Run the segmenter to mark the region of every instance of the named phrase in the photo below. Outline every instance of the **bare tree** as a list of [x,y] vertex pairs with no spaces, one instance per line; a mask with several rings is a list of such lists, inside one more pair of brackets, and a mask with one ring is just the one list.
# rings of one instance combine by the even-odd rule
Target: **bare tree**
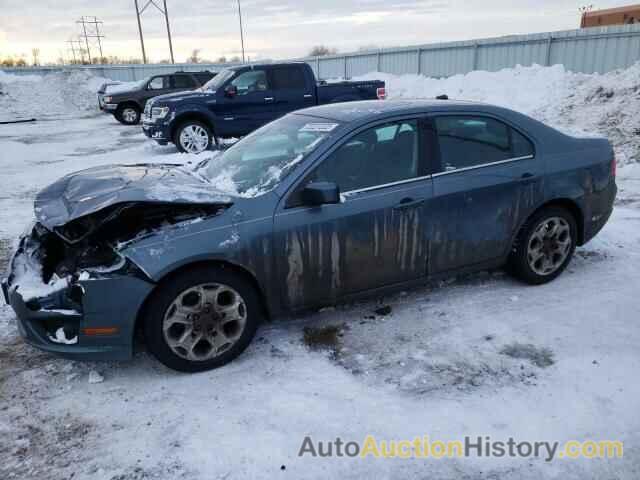
[[201,62],[200,53],[201,49],[194,49],[192,52],[191,56],[187,59],[187,63],[190,63],[197,64]]
[[40,62],[39,61],[40,49],[38,48],[33,48],[32,51],[33,62],[33,66],[38,66]]
[[308,56],[313,57],[332,55],[336,54],[338,52],[336,48],[329,47],[324,45],[313,46],[308,55]]

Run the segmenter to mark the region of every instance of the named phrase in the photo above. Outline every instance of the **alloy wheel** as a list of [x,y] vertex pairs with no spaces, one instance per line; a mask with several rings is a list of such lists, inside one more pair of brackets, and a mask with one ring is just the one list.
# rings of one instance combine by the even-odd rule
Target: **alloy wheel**
[[192,361],[206,361],[214,358],[231,348],[240,338],[245,328],[247,321],[247,309],[244,299],[236,290],[227,285],[213,283],[197,285],[186,290],[177,296],[166,311],[163,321],[163,333],[165,342],[174,353],[182,358]]
[[122,116],[122,118],[128,123],[135,123],[138,119],[138,112],[134,109],[130,107],[123,109]]
[[200,153],[208,148],[209,140],[209,135],[205,128],[199,125],[187,125],[181,130],[179,138],[181,147],[188,153]]
[[537,274],[543,276],[551,275],[559,269],[564,263],[571,251],[572,246],[571,229],[567,221],[560,217],[550,217],[543,220],[535,229],[529,240],[527,248],[527,260],[530,268]]

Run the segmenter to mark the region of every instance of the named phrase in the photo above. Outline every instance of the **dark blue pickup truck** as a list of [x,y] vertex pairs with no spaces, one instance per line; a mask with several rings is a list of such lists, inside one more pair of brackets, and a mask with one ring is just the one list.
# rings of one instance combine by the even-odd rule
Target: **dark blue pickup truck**
[[194,91],[157,96],[146,104],[143,120],[143,130],[146,135],[161,144],[174,143],[181,152],[199,153],[207,149],[219,139],[245,136],[265,124],[295,110],[323,104],[363,100],[386,99],[385,83],[381,81],[340,82],[327,84],[317,82],[311,67],[303,62],[241,66],[225,69],[201,88]]

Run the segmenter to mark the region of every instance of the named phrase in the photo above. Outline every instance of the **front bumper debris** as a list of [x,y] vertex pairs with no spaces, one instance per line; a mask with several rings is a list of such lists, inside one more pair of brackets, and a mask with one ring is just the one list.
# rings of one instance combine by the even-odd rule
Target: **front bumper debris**
[[[19,332],[26,342],[39,349],[70,358],[86,360],[118,360],[131,358],[133,351],[133,337],[136,319],[141,305],[154,286],[150,281],[122,272],[106,274],[90,274],[86,272],[56,281],[54,285],[42,282],[42,266],[39,262],[43,254],[35,249],[33,234],[23,238],[11,262],[8,278],[2,281],[3,297],[16,313]],[[40,278],[41,286],[35,283]]]

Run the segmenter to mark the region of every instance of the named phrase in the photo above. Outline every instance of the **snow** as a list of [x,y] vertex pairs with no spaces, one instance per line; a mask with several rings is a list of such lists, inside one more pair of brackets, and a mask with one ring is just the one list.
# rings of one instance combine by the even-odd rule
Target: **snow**
[[[18,336],[15,316],[9,307],[0,305],[0,478],[149,479],[336,478],[447,478],[513,480],[609,478],[635,480],[640,469],[640,384],[637,379],[640,366],[640,304],[637,299],[640,285],[640,166],[630,129],[640,110],[633,84],[639,79],[637,67],[616,74],[584,76],[538,67],[489,74],[480,72],[449,81],[389,76],[390,96],[460,94],[445,85],[457,85],[464,94],[518,108],[589,133],[607,134],[617,143],[619,198],[611,220],[594,241],[578,249],[570,268],[550,285],[526,287],[501,272],[484,273],[423,287],[404,293],[263,324],[248,351],[223,369],[189,376],[167,370],[142,349],[130,363],[80,363],[29,348]],[[0,150],[5,160],[0,178],[0,265],[32,216],[32,202],[36,191],[68,172],[103,164],[156,162],[197,163],[202,157],[177,154],[174,148],[155,146],[136,128],[122,126],[109,117],[67,103],[56,121],[0,126]],[[624,458],[614,460],[554,460],[532,459],[389,460],[297,457],[307,434],[315,441],[361,441],[369,433],[381,439],[409,439],[424,435],[445,440],[477,435],[524,440],[619,439],[625,442]],[[43,87],[43,79],[1,81],[11,95],[25,103],[11,106],[16,113],[45,107],[28,98],[27,82]],[[336,327],[336,344],[310,348],[304,343],[305,329]],[[602,87],[615,93],[588,99]],[[75,87],[83,97],[84,83]]]
[[[69,339],[67,338],[63,328],[58,328],[55,333],[55,337],[49,336],[49,339],[54,342],[60,344],[70,345],[78,343],[78,336]],[[57,312],[63,314],[69,314],[67,315],[76,314],[76,316],[78,312],[72,311],[62,311],[58,310]]]
[[18,291],[25,302],[35,298],[40,298],[48,296],[67,287],[69,283],[69,278],[59,278],[55,273],[47,284],[42,279],[42,272],[39,265],[33,265],[27,262],[24,255],[17,255],[13,262],[16,281],[19,286]]
[[89,373],[88,382],[89,384],[93,384],[102,383],[104,380],[104,376],[102,376],[99,372],[95,370],[91,370]]

